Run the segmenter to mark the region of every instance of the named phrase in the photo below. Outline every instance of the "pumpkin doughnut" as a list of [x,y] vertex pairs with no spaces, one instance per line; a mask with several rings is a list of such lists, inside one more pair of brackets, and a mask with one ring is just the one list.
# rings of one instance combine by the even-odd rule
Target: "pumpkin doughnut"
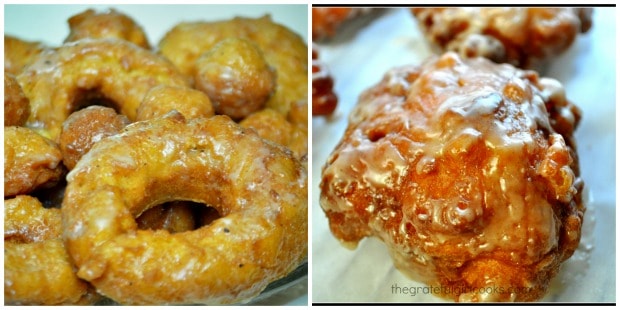
[[21,195],[5,201],[4,206],[5,217],[4,228],[4,300],[6,304],[39,305],[73,304],[82,302],[83,299],[90,299],[92,303],[97,299],[92,297],[88,284],[76,276],[73,268],[61,238],[61,215],[59,209],[45,209],[37,199],[30,196]]
[[85,11],[69,18],[68,22],[70,29],[70,33],[64,42],[71,42],[86,38],[116,38],[125,40],[145,49],[151,49],[147,37],[142,28],[128,16],[113,9],[103,12],[97,12],[91,8]]
[[164,85],[160,85],[153,88],[147,92],[142,102],[138,108],[136,117],[136,121],[140,121],[163,116],[173,110],[175,110],[180,113],[186,118],[209,117],[214,115],[214,109],[210,99],[206,94],[198,90],[186,87],[177,87]]
[[4,126],[20,126],[24,125],[30,114],[30,107],[28,98],[26,98],[21,88],[13,75],[5,71],[4,76]]
[[52,186],[64,176],[64,170],[61,162],[62,158],[61,153],[56,143],[40,135],[28,128],[10,126],[4,128],[4,193],[5,197],[29,193],[38,188]]
[[254,42],[262,52],[267,64],[274,68],[277,75],[275,92],[267,102],[266,106],[286,115],[290,109],[290,105],[299,100],[307,100],[308,88],[308,54],[307,46],[300,36],[283,26],[273,22],[269,16],[255,19],[239,17],[229,20],[210,22],[203,22],[181,23],[169,31],[159,43],[160,53],[174,63],[183,74],[193,78],[196,74],[196,62],[202,55],[210,50],[221,41],[227,38],[241,38]]
[[[166,117],[133,123],[118,134],[98,142],[79,162],[67,177],[68,183],[62,208],[65,244],[78,269],[78,276],[92,283],[99,292],[122,304],[180,304],[195,303],[218,304],[240,302],[255,296],[271,282],[288,274],[307,256],[307,173],[295,158],[282,148],[264,141],[253,132],[245,130],[225,116],[186,120],[178,112],[172,112]],[[215,208],[222,217],[196,230],[172,234],[164,230],[138,230],[135,218],[151,207],[169,201],[177,200],[198,202]]]
[[94,98],[101,97],[102,100],[111,102],[118,112],[127,116],[129,120],[135,120],[137,109],[148,90],[157,85],[188,86],[187,81],[172,64],[163,58],[126,41],[115,39],[84,39],[79,41],[68,43],[52,51],[42,53],[33,64],[24,70],[17,78],[26,96],[30,99],[31,113],[27,125],[53,140],[57,140],[61,132],[62,124],[71,113]]
[[341,241],[354,245],[366,236],[376,236],[386,244],[397,268],[414,279],[442,289],[433,293],[458,301],[534,301],[544,295],[562,263],[571,256],[579,244],[585,207],[582,200],[583,182],[579,175],[574,133],[581,116],[579,109],[566,98],[563,86],[557,80],[541,77],[534,71],[521,70],[507,64],[496,64],[484,58],[464,59],[453,52],[429,59],[419,66],[403,66],[390,70],[378,84],[365,91],[349,117],[349,124],[342,139],[328,159],[322,174],[320,203],[328,218],[331,231]]
[[114,109],[95,105],[72,113],[63,124],[63,128],[59,140],[60,149],[65,167],[71,170],[82,156],[89,151],[93,144],[108,136],[116,134],[130,122],[125,116],[117,114]]

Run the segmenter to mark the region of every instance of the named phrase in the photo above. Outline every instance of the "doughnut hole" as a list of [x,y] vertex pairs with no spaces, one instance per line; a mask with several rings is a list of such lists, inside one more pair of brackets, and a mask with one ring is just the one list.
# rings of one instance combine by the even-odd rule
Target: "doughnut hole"
[[210,224],[217,219],[221,217],[215,208],[200,203],[189,201],[173,201],[160,204],[146,210],[135,219],[139,230],[165,230],[171,233],[177,233],[194,230]]
[[60,139],[60,150],[62,154],[64,165],[70,170],[74,168],[76,164],[83,155],[87,153],[94,144],[104,138],[115,134],[121,131],[125,126],[129,124],[129,120],[123,115],[117,114],[115,110],[111,108],[95,105],[82,109],[71,114],[63,124]]
[[260,49],[253,43],[247,40],[238,38],[230,38],[220,42],[196,61],[195,87],[208,95],[212,102],[216,113],[227,115],[236,120],[241,119],[263,108],[268,100],[274,92],[276,87],[276,72],[266,62]]

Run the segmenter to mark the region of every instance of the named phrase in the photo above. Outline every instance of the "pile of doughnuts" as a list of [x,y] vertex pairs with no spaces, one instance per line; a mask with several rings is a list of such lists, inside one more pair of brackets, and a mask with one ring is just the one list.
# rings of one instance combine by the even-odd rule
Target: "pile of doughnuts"
[[149,305],[172,304],[229,304],[249,301],[274,281],[286,276],[307,258],[307,70],[307,44],[295,33],[267,17],[234,19],[209,22],[181,23],[170,30],[154,50],[142,28],[128,16],[116,10],[101,12],[88,10],[69,18],[70,34],[62,45],[53,47],[5,35],[5,174],[5,260],[4,299],[6,304],[27,305],[94,304],[108,299],[121,304]]
[[537,67],[568,48],[578,33],[589,29],[591,10],[563,8],[416,8],[412,10],[428,40],[440,47],[439,53],[420,63],[396,67],[383,74],[380,81],[363,92],[348,117],[348,127],[323,166],[320,187],[320,205],[328,219],[331,232],[339,241],[354,248],[365,237],[376,237],[386,244],[396,268],[411,278],[436,288],[432,293],[457,301],[471,302],[496,301],[536,301],[544,296],[563,262],[570,258],[579,245],[585,207],[582,200],[584,183],[581,178],[574,133],[581,118],[581,110],[568,99],[561,82],[524,68]]

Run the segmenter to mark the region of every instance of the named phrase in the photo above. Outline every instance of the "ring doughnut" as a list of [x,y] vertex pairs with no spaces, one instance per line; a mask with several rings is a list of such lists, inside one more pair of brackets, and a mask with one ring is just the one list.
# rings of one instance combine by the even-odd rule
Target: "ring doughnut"
[[24,125],[28,118],[30,113],[30,107],[28,98],[26,98],[21,88],[13,75],[5,71],[4,76],[4,126],[20,126]]
[[92,9],[88,10],[73,16],[68,19],[70,33],[65,42],[73,42],[81,39],[88,38],[94,39],[101,38],[115,38],[125,40],[145,49],[151,49],[147,37],[142,28],[128,16],[113,9],[103,12],[97,12]]
[[[68,184],[62,209],[65,244],[78,269],[78,276],[92,283],[99,292],[122,304],[176,304],[197,303],[216,304],[240,302],[256,295],[272,281],[284,276],[295,268],[307,255],[307,176],[300,163],[282,147],[264,141],[253,132],[245,130],[225,116],[187,120],[179,113],[172,112],[165,117],[131,124],[120,133],[98,142],[79,162],[67,177]],[[138,230],[135,218],[152,206],[175,200],[193,201],[214,207],[222,217],[196,230],[173,234],[163,230]]]
[[64,176],[64,170],[61,163],[62,159],[62,155],[56,143],[40,135],[28,128],[22,127],[9,126],[4,128],[4,193],[5,197],[29,193],[37,188],[53,186],[57,182]]
[[62,128],[62,124],[70,114],[84,104],[86,99],[97,97],[110,101],[118,112],[127,116],[131,121],[135,120],[137,109],[148,90],[157,85],[188,86],[187,81],[170,62],[129,42],[117,39],[84,39],[79,41],[68,43],[52,51],[42,53],[33,64],[16,77],[26,95],[30,99],[31,113],[27,125],[53,140],[57,140]]
[[160,53],[174,63],[183,74],[193,78],[196,74],[196,63],[197,59],[214,47],[219,42],[227,38],[240,38],[249,40],[256,44],[262,52],[266,62],[277,72],[276,90],[266,104],[266,106],[286,115],[292,103],[301,100],[307,100],[308,88],[308,57],[307,46],[300,36],[283,26],[273,22],[269,16],[254,19],[239,17],[229,20],[210,22],[203,22],[181,23],[169,31],[159,43]]

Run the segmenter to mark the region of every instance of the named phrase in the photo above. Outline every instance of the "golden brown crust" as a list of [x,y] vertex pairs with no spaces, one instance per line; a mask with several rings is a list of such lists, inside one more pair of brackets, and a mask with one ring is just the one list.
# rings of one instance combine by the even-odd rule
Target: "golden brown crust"
[[83,155],[87,153],[94,144],[104,138],[115,134],[121,131],[130,122],[125,116],[117,114],[114,109],[100,106],[91,106],[73,113],[63,123],[63,127],[59,139],[59,145],[65,167],[71,170]]
[[[270,283],[292,271],[307,255],[307,176],[300,163],[282,148],[265,142],[251,131],[245,130],[223,115],[186,121],[180,113],[172,113],[166,117],[130,124],[120,134],[98,142],[68,175],[68,183],[62,207],[65,245],[78,268],[78,276],[91,282],[102,293],[122,304],[234,303],[253,297]],[[222,218],[196,230],[174,234],[162,230],[150,231],[138,230],[134,218],[149,207],[172,200],[188,200],[202,203],[217,209]]]
[[59,181],[64,174],[64,170],[61,162],[62,158],[61,153],[56,143],[40,135],[28,128],[10,126],[4,128],[4,195],[6,197],[29,193],[37,188],[50,186]]
[[20,126],[24,125],[30,114],[30,107],[28,98],[26,98],[21,88],[13,75],[5,71],[4,76],[4,126]]
[[[376,236],[386,243],[394,259],[395,266],[411,277],[443,288],[441,294],[459,301],[529,301],[541,298],[560,265],[578,247],[584,208],[581,199],[583,183],[579,177],[572,133],[579,119],[576,106],[566,100],[562,86],[557,81],[539,77],[534,71],[523,71],[508,65],[497,65],[483,58],[464,60],[451,52],[418,66],[404,66],[389,71],[380,83],[364,92],[349,118],[349,125],[342,140],[329,158],[322,175],[320,204],[328,216],[332,233],[342,242],[355,243],[367,236]],[[489,289],[496,293],[484,294]]]
[[282,114],[270,109],[264,109],[249,116],[239,123],[242,127],[254,129],[260,137],[276,143],[285,146],[291,150],[297,158],[302,158],[307,155],[308,147],[308,140],[307,129],[291,124]]
[[196,61],[196,74],[194,78],[196,88],[206,93],[213,102],[216,113],[227,115],[234,119],[241,119],[263,108],[267,101],[275,91],[276,73],[274,69],[267,64],[262,52],[254,43],[248,40],[239,38],[229,38],[221,41]]
[[59,209],[45,209],[36,198],[23,195],[4,201],[5,222],[4,227],[4,296],[5,304],[18,305],[46,305],[73,304],[81,300],[89,288],[87,283],[77,278],[61,239],[61,215]]
[[64,120],[74,111],[81,107],[86,99],[93,97],[100,97],[112,103],[118,112],[125,115],[131,120],[135,119],[138,107],[148,90],[157,85],[167,85],[180,87],[187,86],[188,82],[171,63],[161,57],[122,40],[114,39],[84,39],[79,41],[68,43],[54,50],[41,54],[36,61],[17,77],[24,92],[30,100],[31,112],[27,125],[54,140],[58,139]]
[[94,39],[101,38],[115,38],[125,40],[145,49],[151,49],[147,37],[142,28],[128,16],[113,9],[103,12],[97,12],[91,9],[85,11],[69,18],[68,22],[70,30],[70,34],[65,40],[65,42],[73,42],[81,39],[88,38]]
[[245,39],[254,43],[260,48],[267,63],[275,69],[277,76],[275,92],[266,104],[266,106],[286,115],[290,108],[291,104],[300,100],[307,100],[308,88],[308,59],[307,46],[301,37],[287,28],[272,21],[269,16],[255,19],[239,17],[229,20],[206,22],[180,23],[168,32],[159,43],[160,53],[174,63],[183,74],[193,78],[196,74],[196,60],[224,39],[234,37]]
[[508,63],[523,68],[540,68],[549,60],[567,49],[573,42],[579,33],[587,31],[591,24],[591,8],[541,8],[537,7],[529,8],[522,7],[516,8],[454,8],[413,8],[412,12],[416,16],[419,26],[429,41],[442,51],[454,51],[465,57],[486,57],[498,63]]
[[138,121],[161,117],[174,110],[181,113],[186,119],[202,117],[209,117],[214,115],[214,108],[208,96],[202,92],[188,87],[177,87],[165,85],[159,85],[151,89],[146,93],[144,98],[137,111],[136,121]]
[[4,226],[4,242],[29,243],[38,242],[50,239],[60,238],[62,230],[60,210],[55,208],[45,209],[37,198],[26,195],[19,195],[11,199],[4,200],[4,213],[5,217]]
[[16,75],[22,72],[22,70],[33,62],[39,54],[43,52],[46,48],[41,42],[33,42],[27,41],[5,34],[4,39],[4,71]]

